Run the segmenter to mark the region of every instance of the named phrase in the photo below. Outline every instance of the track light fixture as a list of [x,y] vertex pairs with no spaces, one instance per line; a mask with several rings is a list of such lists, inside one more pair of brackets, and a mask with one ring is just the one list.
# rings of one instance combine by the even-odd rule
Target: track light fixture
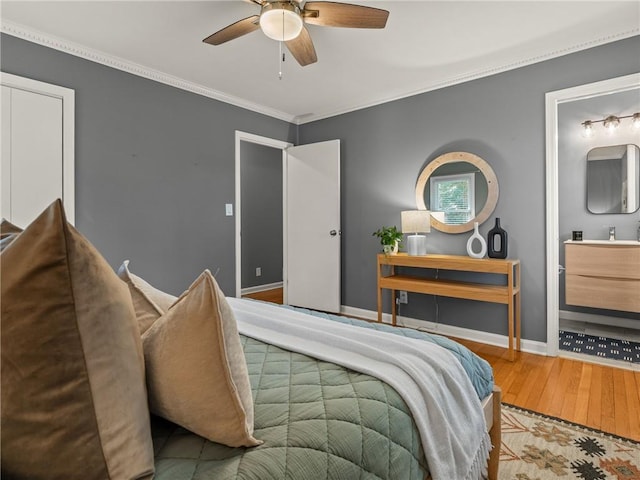
[[594,124],[598,123],[602,123],[609,133],[612,133],[619,127],[621,120],[631,118],[633,127],[640,129],[640,111],[631,115],[621,116],[610,115],[603,119],[599,120],[585,120],[582,124],[584,131],[584,136],[589,137],[594,134]]

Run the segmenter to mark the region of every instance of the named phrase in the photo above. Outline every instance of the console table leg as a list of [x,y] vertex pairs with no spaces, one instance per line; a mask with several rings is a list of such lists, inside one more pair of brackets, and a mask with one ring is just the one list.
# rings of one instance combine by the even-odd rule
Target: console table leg
[[515,309],[516,331],[516,350],[519,351],[521,350],[521,267],[519,261],[515,266],[515,280],[517,287],[517,292],[515,296]]
[[514,300],[512,296],[508,304],[508,334],[509,339],[508,341],[510,361],[515,361],[514,342],[514,325],[515,321],[514,308]]
[[391,290],[392,316],[392,325],[396,327],[396,301],[395,303],[396,296],[396,292],[395,290]]
[[516,350],[521,352],[521,307],[520,303],[521,303],[520,293],[517,293],[515,300],[515,305],[516,327]]

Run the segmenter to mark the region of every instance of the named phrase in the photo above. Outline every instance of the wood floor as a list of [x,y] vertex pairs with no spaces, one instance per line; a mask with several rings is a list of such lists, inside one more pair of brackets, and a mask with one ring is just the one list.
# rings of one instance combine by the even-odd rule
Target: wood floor
[[[508,349],[465,340],[455,339],[491,364],[494,370],[495,383],[501,387],[504,402],[629,438],[640,441],[640,372],[600,365],[559,357],[549,357],[519,352],[514,362],[508,361]],[[250,295],[251,298],[282,303],[282,290],[272,291]]]
[[503,402],[518,406],[618,435],[640,441],[640,372],[589,363],[561,357],[550,357],[518,352],[515,362],[509,361],[507,349],[464,340],[455,339],[490,363],[494,370],[495,383],[500,386],[503,392]]
[[279,304],[283,303],[283,288],[278,288],[265,291],[244,295],[244,297],[275,303]]

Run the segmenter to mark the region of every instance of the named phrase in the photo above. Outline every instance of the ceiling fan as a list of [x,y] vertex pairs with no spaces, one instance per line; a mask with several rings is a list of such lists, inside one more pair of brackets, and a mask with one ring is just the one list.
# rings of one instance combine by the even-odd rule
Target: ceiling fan
[[326,1],[308,1],[303,4],[300,0],[271,1],[267,0],[249,0],[261,6],[261,14],[251,16],[238,21],[214,33],[202,41],[208,44],[219,45],[254,31],[260,28],[266,36],[275,40],[284,42],[291,53],[302,67],[316,62],[317,58],[314,46],[310,35],[304,23],[321,26],[360,28],[376,28],[380,29],[385,27],[389,12],[381,9],[350,4]]

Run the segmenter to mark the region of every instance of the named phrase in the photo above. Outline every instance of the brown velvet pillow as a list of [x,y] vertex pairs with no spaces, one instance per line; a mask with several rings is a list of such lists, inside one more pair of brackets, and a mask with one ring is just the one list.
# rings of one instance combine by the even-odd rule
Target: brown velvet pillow
[[154,465],[141,342],[129,292],[97,250],[74,228],[66,222],[62,202],[57,200],[29,225],[0,256],[1,274],[1,413],[2,477],[16,479],[144,479],[153,477]]
[[126,282],[129,287],[141,335],[164,313],[169,310],[169,308],[178,298],[155,288],[138,276],[131,273],[128,268],[129,260],[125,260],[118,271],[118,275],[122,280]]
[[240,341],[235,318],[231,309],[211,273],[207,269],[163,316],[156,321],[142,337],[146,364],[150,408],[152,412],[210,440],[234,447],[258,445],[262,443],[253,437],[253,403],[246,362]]

